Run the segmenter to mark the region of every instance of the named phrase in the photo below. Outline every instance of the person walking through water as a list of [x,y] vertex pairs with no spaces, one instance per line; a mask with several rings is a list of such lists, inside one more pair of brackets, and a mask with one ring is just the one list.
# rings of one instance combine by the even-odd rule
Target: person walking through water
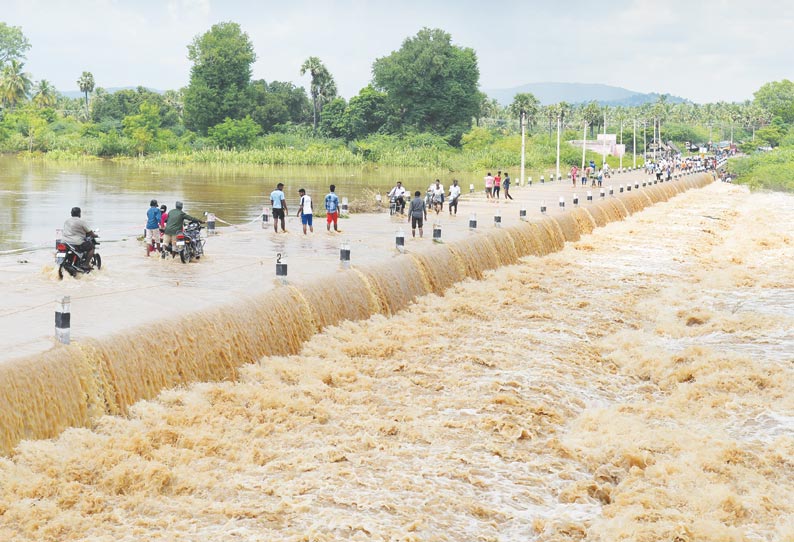
[[427,208],[425,202],[421,197],[421,192],[417,190],[414,194],[415,198],[411,201],[408,214],[408,220],[412,226],[412,237],[416,237],[416,230],[418,226],[420,238],[423,238],[423,220],[427,220]]
[[492,194],[494,183],[494,178],[489,171],[484,178],[485,191],[487,200],[492,198]]
[[270,198],[272,209],[272,213],[274,225],[274,231],[278,234],[278,224],[280,220],[282,232],[286,234],[285,223],[285,215],[287,212],[287,208],[286,199],[283,190],[283,183],[278,183],[276,189],[271,193]]
[[339,199],[335,192],[335,185],[330,185],[330,191],[325,198],[325,203],[327,227],[327,231],[330,231],[331,225],[333,222],[334,230],[335,232],[339,232],[338,228],[339,208]]
[[297,214],[301,219],[304,235],[307,235],[307,226],[313,234],[313,213],[311,196],[307,195],[305,189],[301,188],[299,191],[300,199],[299,208]]
[[443,210],[443,206],[444,190],[443,185],[440,184],[440,180],[436,179],[435,183],[432,186],[432,199],[431,197],[433,208],[437,215]]
[[576,188],[577,184],[578,176],[578,167],[575,165],[573,165],[570,171],[570,175],[572,180],[572,184],[573,188]]
[[496,175],[493,180],[493,194],[495,199],[500,199],[501,179],[501,171],[498,171]]
[[153,252],[160,250],[160,231],[159,226],[162,215],[162,213],[158,207],[158,201],[153,199],[147,212],[147,220],[145,233],[146,249],[147,257]]
[[506,199],[508,199],[513,200],[513,199],[509,192],[511,181],[510,177],[508,172],[505,172],[505,176],[503,181],[502,184],[504,188],[504,194]]
[[461,194],[461,190],[457,180],[453,180],[453,183],[449,190],[450,201],[448,207],[450,216],[453,214],[453,206],[454,208],[454,214],[457,215],[458,205],[458,200]]

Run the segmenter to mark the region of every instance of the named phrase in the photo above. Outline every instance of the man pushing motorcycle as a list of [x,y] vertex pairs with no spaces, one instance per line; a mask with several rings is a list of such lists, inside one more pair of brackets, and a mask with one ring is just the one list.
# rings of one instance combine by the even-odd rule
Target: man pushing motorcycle
[[176,235],[183,230],[184,220],[195,221],[203,224],[205,222],[188,214],[183,211],[183,201],[175,201],[175,208],[169,213],[164,232],[163,241],[163,247],[162,258],[165,258],[165,254],[166,250],[173,253],[176,243]]

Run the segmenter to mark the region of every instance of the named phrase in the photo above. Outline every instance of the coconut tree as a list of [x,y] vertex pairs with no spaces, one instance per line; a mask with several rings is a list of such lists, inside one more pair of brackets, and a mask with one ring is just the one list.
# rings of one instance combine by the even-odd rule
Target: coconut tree
[[0,76],[0,101],[13,110],[19,102],[20,103],[26,99],[30,91],[32,84],[29,74],[23,71],[24,64],[14,58],[4,67]]
[[311,77],[310,92],[313,102],[313,125],[315,132],[317,128],[317,117],[322,108],[323,104],[331,101],[337,94],[337,89],[333,77],[318,57],[311,56],[302,65],[300,69],[300,74],[305,75],[308,71]]
[[53,85],[49,81],[42,79],[34,86],[33,95],[33,101],[39,108],[47,108],[54,107],[57,101],[57,91]]
[[88,107],[88,94],[94,90],[95,84],[94,78],[91,72],[84,71],[80,77],[77,82],[80,91],[84,93],[85,99],[85,104],[86,110]]

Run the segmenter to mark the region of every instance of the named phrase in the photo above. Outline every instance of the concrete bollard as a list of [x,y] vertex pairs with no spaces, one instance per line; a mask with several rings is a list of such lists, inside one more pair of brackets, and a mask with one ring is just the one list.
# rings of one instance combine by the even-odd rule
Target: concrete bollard
[[350,258],[351,254],[350,245],[348,241],[343,241],[340,245],[340,263],[342,267],[346,269],[350,267]]
[[497,208],[497,210],[494,216],[494,226],[498,228],[502,227],[501,226],[501,218],[502,218],[499,210]]
[[269,207],[264,206],[262,210],[262,229],[266,229],[269,225],[270,215],[270,211]]
[[543,175],[541,175],[540,180],[541,184],[545,184],[545,180]]
[[591,202],[593,199],[592,191],[587,191],[587,194],[586,198],[588,202]]
[[474,191],[474,184],[470,184],[470,193],[473,193]]
[[57,341],[63,344],[70,344],[70,296],[64,296],[61,300],[56,302],[55,315],[55,336]]
[[559,201],[559,207],[562,209],[564,209],[565,205],[565,201],[564,196],[560,196]]
[[523,206],[522,206],[519,212],[519,217],[521,221],[526,221],[527,217],[527,211],[525,207]]
[[206,214],[207,222],[207,231],[208,235],[216,233],[215,229],[216,225],[216,216],[212,213],[208,213]]
[[433,226],[433,232],[432,236],[434,242],[441,242],[441,227],[440,223],[435,223]]
[[405,249],[405,236],[404,232],[401,227],[396,233],[395,240],[397,250],[402,253]]
[[282,284],[287,284],[287,275],[288,271],[287,264],[285,260],[285,256],[281,253],[276,253],[276,274],[277,278],[281,279]]
[[540,210],[542,214],[545,214],[547,210],[546,203],[547,202],[543,201],[541,203]]

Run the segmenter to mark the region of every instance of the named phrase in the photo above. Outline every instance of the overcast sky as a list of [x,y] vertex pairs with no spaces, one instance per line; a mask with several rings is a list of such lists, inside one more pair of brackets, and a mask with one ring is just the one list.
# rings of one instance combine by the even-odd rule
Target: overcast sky
[[217,22],[234,20],[251,37],[258,59],[253,68],[254,79],[292,81],[307,88],[308,77],[300,78],[299,67],[307,56],[319,56],[334,75],[340,93],[348,99],[370,82],[372,61],[399,48],[403,40],[425,26],[449,31],[455,44],[473,48],[478,56],[482,89],[509,88],[532,82],[573,82],[609,84],[640,92],[670,93],[698,102],[746,100],[765,82],[794,77],[794,0],[641,0],[476,1],[283,0],[0,0],[0,21],[21,28],[33,46],[27,56],[26,70],[36,79],[49,79],[60,91],[77,90],[76,81],[84,69],[93,73],[98,87],[143,86],[163,90],[187,86],[190,68],[186,45]]

